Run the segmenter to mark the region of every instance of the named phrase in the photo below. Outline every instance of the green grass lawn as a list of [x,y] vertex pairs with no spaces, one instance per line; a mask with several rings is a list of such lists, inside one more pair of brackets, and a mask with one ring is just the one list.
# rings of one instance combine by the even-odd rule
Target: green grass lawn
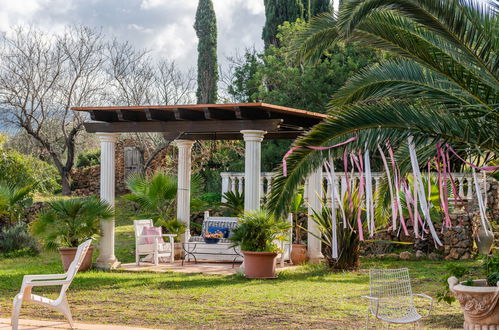
[[[68,297],[75,319],[80,322],[93,323],[110,323],[162,328],[348,328],[364,326],[367,303],[359,296],[367,294],[368,286],[367,270],[374,267],[385,268],[408,267],[411,274],[414,292],[422,292],[434,297],[441,285],[440,280],[445,271],[445,261],[404,261],[363,259],[361,269],[355,272],[328,273],[322,267],[309,265],[296,269],[281,272],[278,279],[265,281],[247,280],[238,275],[226,276],[191,274],[112,271],[113,272],[91,271],[78,274],[68,292]],[[39,256],[9,259],[0,259],[0,317],[8,317],[11,309],[11,301],[19,289],[24,274],[60,273],[62,269],[57,253],[47,252]],[[432,316],[424,321],[423,326],[430,328],[458,328],[462,326],[463,319],[458,302],[450,305],[435,302]],[[117,227],[117,257],[127,263],[133,260],[133,226],[123,224]],[[26,304],[20,317],[32,319],[62,319],[62,315],[40,308],[36,305]],[[54,297],[56,291],[52,288],[42,288],[38,292]],[[471,267],[474,261],[460,262]]]

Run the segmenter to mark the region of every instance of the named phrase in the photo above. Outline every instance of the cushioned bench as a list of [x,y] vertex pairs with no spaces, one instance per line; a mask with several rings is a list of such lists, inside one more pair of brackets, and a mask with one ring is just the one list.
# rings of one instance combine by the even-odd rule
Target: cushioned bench
[[205,260],[236,261],[243,261],[239,247],[231,248],[231,241],[227,238],[221,238],[218,244],[208,244],[204,242],[203,234],[209,232],[210,227],[223,228],[227,228],[230,236],[230,231],[236,227],[237,227],[237,217],[213,217],[209,215],[209,212],[205,212],[202,227],[201,236],[194,236],[190,237],[189,242],[184,244],[184,251],[193,251],[185,255],[187,261],[191,256],[188,254],[193,254],[196,260],[204,259]]

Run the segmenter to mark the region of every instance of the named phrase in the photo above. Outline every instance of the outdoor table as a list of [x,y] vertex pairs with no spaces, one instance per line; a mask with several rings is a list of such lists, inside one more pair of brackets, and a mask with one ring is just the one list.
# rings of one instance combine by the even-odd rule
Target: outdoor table
[[182,259],[182,267],[186,258],[189,262],[191,255],[194,259],[195,263],[197,263],[197,259],[196,255],[207,255],[228,256],[233,256],[232,265],[233,268],[238,257],[243,257],[243,255],[236,250],[236,247],[231,247],[232,243],[224,243],[208,244],[204,242],[188,242],[186,243],[182,243],[182,247],[185,253]]

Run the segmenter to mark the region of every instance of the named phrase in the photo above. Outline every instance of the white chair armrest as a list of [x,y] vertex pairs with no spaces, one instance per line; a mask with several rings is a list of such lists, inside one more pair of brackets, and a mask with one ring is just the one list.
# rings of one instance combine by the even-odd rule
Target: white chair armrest
[[65,279],[67,276],[67,274],[45,274],[43,275],[25,275],[23,278],[23,280],[29,281],[36,280],[49,280],[54,279],[52,280],[59,279]]
[[176,234],[162,234],[163,237],[175,237],[178,235]]
[[428,295],[427,295],[423,293],[415,293],[417,294],[413,294],[413,296],[417,296],[425,298],[429,300],[430,301],[430,305],[428,309],[428,313],[422,317],[428,317],[430,314],[432,310],[433,304],[433,298]]
[[379,305],[379,298],[370,296],[362,296],[360,297],[365,298],[375,302],[376,309],[375,313],[375,317],[378,317]]

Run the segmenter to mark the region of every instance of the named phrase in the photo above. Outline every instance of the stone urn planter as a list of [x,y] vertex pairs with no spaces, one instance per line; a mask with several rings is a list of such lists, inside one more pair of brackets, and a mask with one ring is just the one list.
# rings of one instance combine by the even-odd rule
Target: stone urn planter
[[244,269],[246,277],[252,279],[269,279],[276,278],[276,261],[277,253],[271,252],[261,252],[245,251],[241,251],[244,256]]
[[488,286],[486,280],[477,280],[473,281],[473,286],[469,286],[463,285],[464,281],[460,283],[456,277],[450,277],[448,280],[449,288],[459,301],[464,313],[464,318],[465,320],[463,326],[465,330],[477,329],[486,330],[495,330],[499,329],[499,281],[496,287]]
[[[64,272],[68,270],[70,265],[73,261],[75,257],[77,249],[77,247],[72,247],[70,248],[59,248],[59,251],[64,269]],[[92,264],[92,258],[94,247],[90,246],[85,256],[79,269],[79,271],[85,271],[91,268]]]
[[305,263],[307,259],[307,246],[303,244],[292,244],[290,258],[294,266],[295,265],[299,265]]

